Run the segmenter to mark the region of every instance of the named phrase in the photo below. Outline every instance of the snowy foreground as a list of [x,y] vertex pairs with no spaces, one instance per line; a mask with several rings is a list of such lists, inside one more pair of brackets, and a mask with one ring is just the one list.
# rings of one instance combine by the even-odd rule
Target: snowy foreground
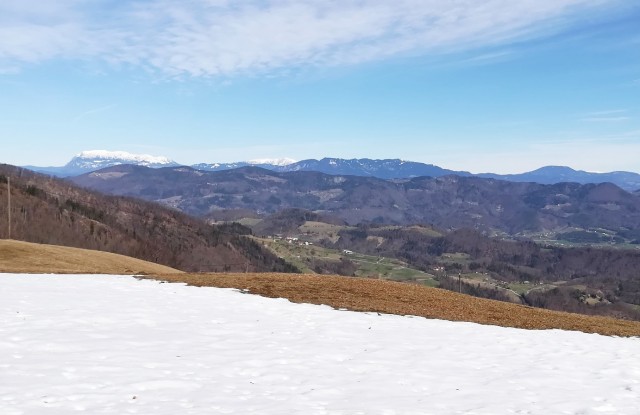
[[226,289],[199,288],[120,276],[45,276],[0,274],[0,414],[139,414],[152,415],[215,414],[640,414],[640,338],[615,338],[566,331],[530,331],[407,317],[337,311],[325,306],[292,304],[285,300],[263,298]]

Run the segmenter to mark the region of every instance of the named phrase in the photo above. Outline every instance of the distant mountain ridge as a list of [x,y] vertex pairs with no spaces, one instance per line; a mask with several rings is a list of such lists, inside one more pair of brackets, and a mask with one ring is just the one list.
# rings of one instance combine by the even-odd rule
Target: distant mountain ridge
[[432,177],[439,177],[448,175],[471,176],[472,174],[466,171],[457,171],[445,169],[434,165],[397,159],[367,159],[369,158],[355,159],[324,158],[320,160],[311,159],[302,161],[285,166],[275,170],[281,172],[304,171],[315,171],[327,174],[340,175],[369,176],[384,179],[397,179],[427,176]]
[[490,173],[477,174],[476,176],[486,178],[491,178],[516,182],[533,182],[543,184],[554,184],[562,182],[572,182],[581,184],[610,182],[626,190],[631,191],[640,190],[640,174],[630,172],[620,171],[601,173],[588,172],[580,170],[575,170],[569,167],[563,166],[546,166],[529,172],[518,174],[511,174],[501,175]]
[[[195,169],[205,171],[222,171],[251,166],[259,167],[278,172],[311,171],[334,175],[348,175],[380,178],[385,179],[403,179],[426,176],[431,177],[440,177],[450,175],[465,177],[473,176],[518,182],[533,182],[543,184],[553,184],[570,182],[584,184],[592,183],[596,184],[610,182],[628,191],[640,190],[640,174],[632,172],[619,171],[604,173],[595,173],[577,170],[564,166],[546,166],[533,171],[517,174],[502,174],[489,173],[473,174],[467,171],[448,170],[435,165],[398,159],[347,159],[326,157],[319,160],[313,159],[298,161],[286,158],[278,159],[260,159],[229,163],[200,163],[189,166]],[[79,153],[63,167],[46,167],[24,166],[28,169],[61,177],[76,176],[116,165],[129,164],[154,168],[171,167],[182,165],[168,158],[136,154],[119,151],[92,150]]]
[[348,175],[380,178],[385,179],[400,179],[426,176],[433,177],[439,177],[447,175],[472,176],[471,172],[448,170],[434,165],[397,159],[370,159],[366,158],[358,159],[324,158],[319,160],[310,159],[283,164],[277,164],[263,163],[267,160],[256,160],[248,162],[226,163],[216,163],[212,164],[202,163],[189,166],[196,169],[206,171],[221,171],[250,166],[260,167],[277,172],[311,171],[334,175]]
[[289,158],[282,158],[280,159],[256,159],[247,161],[227,163],[200,163],[189,166],[197,170],[210,171],[219,171],[228,170],[250,166],[254,166],[276,171],[286,171],[287,167],[298,162]]
[[390,180],[350,175],[331,175],[312,171],[278,172],[256,167],[248,167],[216,172],[207,172],[186,167],[153,169],[123,164],[72,178],[76,184],[110,194],[138,197],[157,202],[203,218],[212,212],[223,210],[252,211],[259,215],[275,213],[283,209],[300,208],[337,217],[351,224],[367,222],[393,224],[431,223],[443,229],[469,227],[484,230],[495,230],[513,235],[523,232],[561,231],[569,227],[585,229],[599,228],[617,231],[621,229],[640,229],[640,198],[610,183],[592,184],[563,183],[550,185],[511,182],[485,178],[450,175],[437,178],[423,177]]

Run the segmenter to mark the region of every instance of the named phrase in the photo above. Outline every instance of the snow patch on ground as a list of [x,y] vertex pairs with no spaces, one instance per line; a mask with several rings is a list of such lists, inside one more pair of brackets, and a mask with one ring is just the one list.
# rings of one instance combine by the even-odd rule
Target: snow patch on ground
[[227,289],[200,288],[121,276],[65,276],[0,274],[0,414],[25,414],[231,414],[640,414],[640,340],[561,331],[531,331],[418,318],[337,311],[325,306],[293,304],[283,299],[268,299]]

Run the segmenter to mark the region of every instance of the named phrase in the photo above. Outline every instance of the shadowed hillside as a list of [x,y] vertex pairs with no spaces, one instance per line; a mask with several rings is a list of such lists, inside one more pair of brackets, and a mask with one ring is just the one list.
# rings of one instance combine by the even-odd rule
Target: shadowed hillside
[[80,188],[69,182],[3,164],[0,168],[0,225],[0,238],[8,238],[7,213],[7,177],[11,179],[12,218],[11,225],[11,239],[98,250],[121,254],[188,271],[279,271],[290,272],[296,270],[242,234],[251,232],[244,227],[212,226],[201,220],[159,205],[130,198],[107,196]]

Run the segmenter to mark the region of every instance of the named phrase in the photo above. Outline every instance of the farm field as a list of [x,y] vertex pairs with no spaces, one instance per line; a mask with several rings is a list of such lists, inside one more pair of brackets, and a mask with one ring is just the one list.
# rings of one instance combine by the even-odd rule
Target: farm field
[[405,262],[391,258],[373,256],[350,251],[346,252],[314,245],[307,245],[298,240],[289,242],[285,239],[276,240],[264,238],[256,238],[266,247],[280,257],[293,264],[305,273],[315,273],[318,262],[323,261],[338,263],[343,259],[350,261],[357,267],[353,276],[408,282],[414,282],[430,286],[436,286],[437,282],[433,275],[410,267]]

